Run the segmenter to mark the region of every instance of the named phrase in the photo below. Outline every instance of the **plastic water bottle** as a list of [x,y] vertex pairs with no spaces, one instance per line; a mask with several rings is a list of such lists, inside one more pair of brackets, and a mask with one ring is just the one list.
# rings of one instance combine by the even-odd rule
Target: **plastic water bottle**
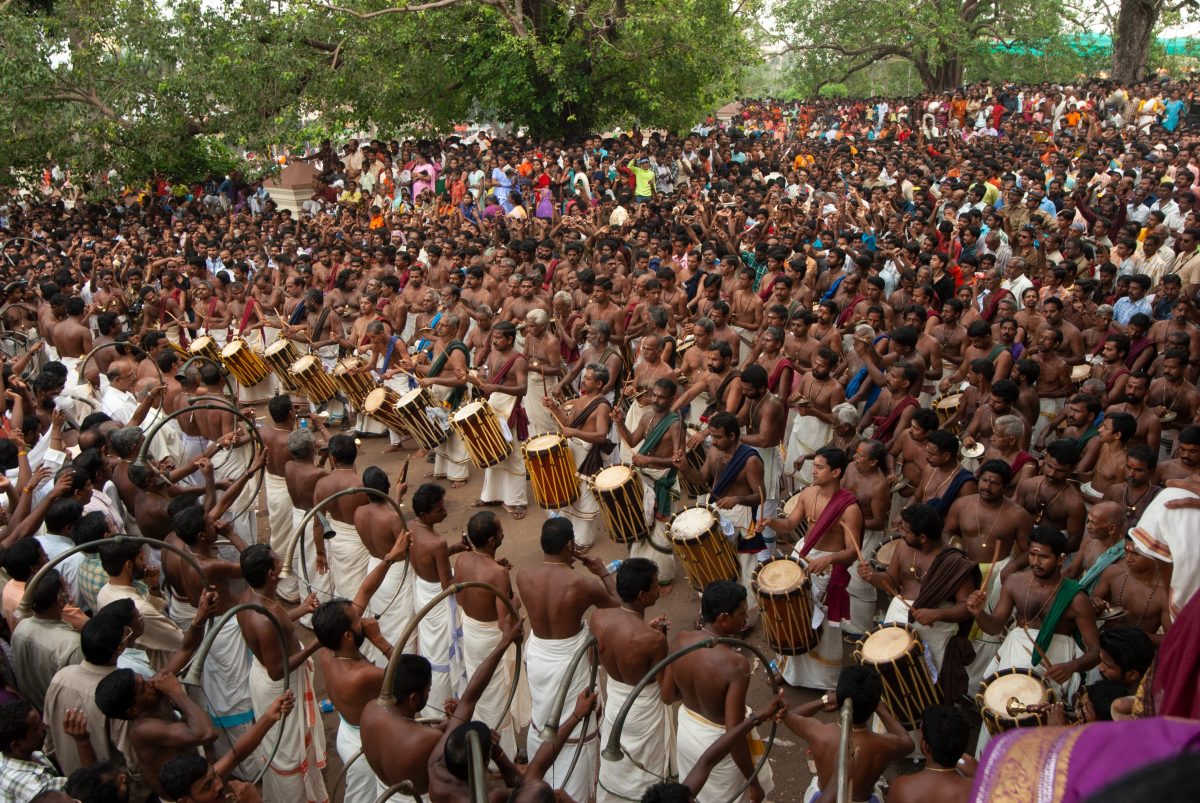
[[771,675],[775,676],[779,676],[780,672],[778,664],[776,660],[772,658],[766,665]]
[[608,563],[606,569],[609,574],[615,574],[619,568],[622,563],[622,559],[615,559]]
[[309,429],[309,421],[307,417],[301,417],[299,420],[299,427],[302,429]]
[[329,698],[322,698],[319,703],[319,708],[322,713],[330,713],[335,710],[334,705]]

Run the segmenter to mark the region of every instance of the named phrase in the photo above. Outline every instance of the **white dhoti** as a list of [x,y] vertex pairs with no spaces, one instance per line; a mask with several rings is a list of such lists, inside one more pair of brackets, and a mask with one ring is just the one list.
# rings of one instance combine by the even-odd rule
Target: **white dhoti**
[[686,424],[696,427],[702,427],[701,417],[704,411],[712,401],[712,400],[707,390],[700,393],[689,405],[686,409],[679,411],[683,414]]
[[548,395],[547,391],[548,387],[554,387],[556,379],[547,379],[540,373],[530,370],[527,374],[527,387],[525,408],[528,416],[529,437],[534,437],[542,434],[559,432],[561,428],[557,421],[540,400]]
[[[830,572],[819,575],[810,575],[812,600],[814,608],[813,627],[821,625],[817,647],[802,655],[784,657],[781,662],[781,673],[785,681],[791,685],[826,691],[836,687],[842,664],[843,645],[841,623],[829,621],[827,617],[827,607],[824,599],[831,577]],[[809,561],[833,553],[814,549],[807,554]]]
[[660,584],[667,584],[674,581],[677,571],[676,563],[667,527],[667,522],[656,517],[656,496],[653,481],[664,476],[669,470],[663,469],[639,468],[638,472],[643,483],[643,513],[647,522],[651,523],[650,532],[647,537],[630,545],[629,550],[630,557],[638,557],[652,560],[658,567]]
[[812,465],[810,461],[806,461],[798,472],[794,467],[794,461],[827,445],[833,437],[833,429],[831,425],[822,421],[814,416],[797,416],[787,439],[785,472],[791,475],[798,486],[806,486],[812,484]]
[[[434,450],[434,476],[444,476],[449,482],[465,482],[469,477],[471,467],[469,456],[461,437],[454,428],[450,426],[445,442]],[[440,402],[448,399],[454,389],[447,386],[429,386],[432,393]]]
[[[295,696],[295,709],[268,731],[262,743],[273,747],[278,737],[277,730],[282,728],[283,734],[279,747],[263,780],[263,800],[285,803],[324,803],[329,798],[322,775],[326,756],[324,731],[318,711],[313,688],[314,669],[310,660],[290,674],[290,687]],[[273,680],[259,661],[253,659],[249,674],[249,688],[256,716],[261,716],[284,690],[284,680]]]
[[[189,463],[200,457],[208,445],[208,441],[203,436],[182,434],[183,464]],[[203,482],[200,472],[194,472],[180,481],[186,484],[199,485]]]
[[[364,756],[360,756],[345,771],[343,803],[374,803],[378,796],[377,791],[378,779]],[[361,750],[362,746],[360,729],[339,716],[339,726],[336,737],[336,747],[343,766]]]
[[[630,433],[635,432],[642,419],[653,412],[653,404],[644,404],[635,401],[630,404],[625,417],[625,426]],[[621,462],[628,464],[632,462],[632,457],[636,450],[635,447],[631,447],[624,443],[623,439],[617,439],[620,444]]]
[[511,507],[527,506],[526,467],[521,453],[514,443],[506,458],[497,465],[485,469],[480,497],[483,502],[500,502]]
[[[510,645],[476,706],[473,718],[486,724],[499,735],[502,748],[508,756],[516,755],[518,732],[528,724],[530,703],[527,677],[522,672],[511,708],[506,713],[505,708],[516,667],[516,648]],[[497,623],[476,620],[464,614],[462,616],[462,650],[466,674],[469,679],[500,642],[502,634]]]
[[[267,501],[270,547],[278,556],[282,557],[293,534],[294,506],[289,493],[285,478],[269,472],[265,473],[264,482]],[[297,579],[295,575],[280,578],[277,591],[280,597],[289,600],[294,600],[305,595],[299,594]]]
[[[764,500],[759,513],[760,518],[775,517],[778,511],[784,469],[783,456],[779,445],[768,447],[754,447],[762,459],[764,468],[763,487]],[[764,529],[763,536],[766,543],[766,553],[758,556],[761,561],[774,555],[777,536],[774,530],[768,527]]]
[[1041,434],[1049,426],[1052,419],[1055,418],[1065,405],[1065,398],[1055,398],[1039,397],[1039,415],[1037,420],[1034,425],[1032,432],[1032,442],[1036,443]]
[[[1055,633],[1045,651],[1045,656],[1036,668],[1032,666],[1032,656],[1037,652],[1034,645],[1039,632],[1014,625],[1009,630],[985,673],[985,677],[1003,669],[1014,668],[1033,668],[1038,675],[1044,677],[1047,658],[1052,665],[1076,660],[1080,650],[1073,638]],[[1060,701],[1071,701],[1080,683],[1078,674],[1074,674],[1064,686],[1046,678]],[[976,756],[981,755],[990,737],[986,727],[981,727]]]
[[[466,679],[462,650],[462,632],[456,598],[450,594],[426,614],[418,626],[420,652],[432,665],[432,683],[427,707],[422,711],[422,716],[434,716],[441,713],[445,699],[458,699],[464,687]],[[440,583],[426,581],[414,575],[414,604],[419,610],[443,590]]]
[[[252,477],[235,500],[228,515],[236,532],[246,545],[251,545],[257,542],[257,496],[258,482]],[[223,455],[219,453],[214,459],[213,473],[216,480],[234,481],[242,477],[248,470],[253,459],[253,449],[251,443],[247,442],[230,450]]]
[[[677,770],[680,777],[686,777],[710,745],[726,733],[725,727],[711,721],[681,704],[677,714]],[[707,781],[695,797],[696,803],[726,803],[747,780],[730,756],[726,756],[712,771]],[[747,736],[751,759],[757,765],[765,751],[765,744],[753,729]],[[768,799],[774,788],[773,775],[769,761],[764,763],[757,779]],[[738,800],[749,801],[749,795],[744,792]]]
[[[1003,639],[1000,635],[993,636],[987,633],[974,624],[969,634],[976,657],[967,667],[968,677],[967,697],[973,698],[978,691],[980,683],[987,673],[992,660],[998,651]],[[995,568],[991,573],[984,611],[991,613],[999,599],[1002,582],[1001,575],[1011,560],[1011,556],[1003,559],[996,563]],[[980,570],[986,577],[990,564],[980,564]]]
[[[254,721],[254,713],[249,688],[249,672],[252,655],[236,622],[230,622],[214,636],[211,649],[203,666],[200,688],[201,694],[195,694],[189,687],[189,694],[208,714],[218,730],[218,739],[212,746],[216,756],[223,756],[231,751],[235,742],[250,728]],[[197,610],[184,598],[172,594],[169,607],[169,617],[182,629],[186,630],[194,619]],[[239,764],[235,774],[239,779],[251,780],[258,775],[266,761],[266,755],[261,745]],[[211,621],[207,628],[214,627]]]
[[[571,677],[565,677],[567,667],[575,653],[587,642],[589,632],[585,625],[575,636],[564,639],[544,639],[532,634],[526,638],[525,663],[531,694],[532,714],[527,739],[527,752],[532,758],[543,742],[541,731],[548,721],[555,698],[563,684],[567,685],[566,702],[558,723],[569,717],[575,700],[589,685],[590,666],[586,658],[580,661]],[[557,789],[561,789],[577,801],[589,801],[595,790],[599,749],[599,732],[594,713],[588,720],[577,725],[544,780]],[[579,760],[569,777],[567,772],[581,740],[583,745],[579,752]]]
[[[861,578],[856,571],[851,570],[848,591],[850,598],[850,625],[848,629],[856,634],[862,635],[874,625],[877,591],[875,587]],[[864,531],[861,553],[866,556],[872,555],[884,538],[884,532],[880,530]]]
[[[298,584],[297,592],[303,597],[312,592],[317,594],[319,603],[325,603],[334,597],[334,587],[332,570],[320,575],[317,570],[317,553],[316,546],[312,533],[312,521],[306,525],[306,531],[302,539],[301,547],[295,551],[292,569]],[[298,529],[307,511],[293,506],[293,518],[292,529],[293,533]],[[311,627],[311,614],[307,614],[299,620],[305,627]],[[307,568],[307,578],[304,572]]]
[[[625,754],[619,761],[609,761],[601,757],[597,793],[597,803],[615,803],[632,800],[640,800],[648,787],[671,776],[671,765],[675,750],[671,708],[663,703],[657,683],[649,683],[641,692],[630,708],[621,733],[621,746]],[[610,676],[607,681],[601,732],[601,742],[607,744],[617,716],[634,687],[616,680]],[[630,756],[637,760],[638,766],[630,760]]]
[[[814,775],[801,798],[802,803],[817,803],[821,796],[821,792],[819,784],[819,777]],[[884,797],[881,786],[881,782],[877,782],[871,794],[866,800],[858,801],[854,801],[854,803],[883,803]]]
[[349,600],[354,598],[367,574],[370,555],[354,525],[331,517],[327,520],[334,535],[324,541],[335,595]]
[[[913,601],[896,596],[892,598],[884,618],[885,623],[906,623],[915,630],[925,644],[926,650],[926,660],[931,671],[932,679],[936,683],[940,675],[947,645],[958,629],[958,624],[951,622],[936,622],[930,626],[923,625],[915,621],[909,621],[909,614]],[[948,603],[937,607],[951,607]]]
[[753,574],[760,564],[760,557],[766,557],[759,551],[743,551],[745,541],[743,537],[751,528],[753,520],[752,509],[745,505],[738,505],[728,509],[719,509],[718,512],[722,521],[723,533],[732,540],[738,558],[740,582],[747,591],[747,611],[755,611],[758,607],[757,598],[753,592],[752,581]]
[[[600,507],[589,482],[579,481],[579,497],[572,503],[559,511],[550,511],[549,516],[553,518],[558,514],[572,521],[574,541],[579,548],[589,548],[594,544],[596,520],[600,512]],[[583,463],[593,445],[576,438],[570,438],[567,442],[571,450],[575,468]]]
[[[396,643],[415,616],[414,597],[415,575],[407,561],[392,563],[379,587],[371,598],[366,612],[378,619],[381,633],[386,640],[394,645],[396,649],[408,653],[415,652],[416,636],[411,637],[409,644],[401,646]],[[367,573],[372,572],[381,563],[381,559],[371,556],[367,564]]]
[[[186,464],[186,455],[182,431],[177,421],[172,419],[158,427],[153,438],[149,443],[147,448],[149,453],[155,461],[170,459],[171,463],[177,468]],[[161,421],[165,419],[165,414],[157,408],[150,408],[141,426],[142,430],[147,434]]]

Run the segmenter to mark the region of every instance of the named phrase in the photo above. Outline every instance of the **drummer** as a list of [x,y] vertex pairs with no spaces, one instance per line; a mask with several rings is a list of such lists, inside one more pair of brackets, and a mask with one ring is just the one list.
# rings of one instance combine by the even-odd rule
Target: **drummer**
[[661,584],[670,584],[675,578],[675,562],[666,531],[666,523],[671,514],[672,499],[677,498],[676,485],[677,473],[673,458],[684,451],[686,438],[684,424],[678,413],[673,411],[677,387],[671,379],[656,380],[652,390],[653,412],[643,417],[632,434],[620,419],[618,408],[612,411],[614,424],[623,442],[636,450],[631,463],[640,476],[643,488],[643,511],[646,521],[654,521],[649,537],[630,545],[630,556],[651,559],[658,567],[658,577]]
[[527,390],[526,356],[515,349],[516,329],[512,323],[505,321],[494,325],[492,335],[493,347],[481,369],[487,380],[474,373],[461,375],[459,379],[467,379],[483,393],[499,417],[507,439],[513,443],[506,458],[499,464],[485,469],[481,497],[473,506],[482,506],[499,503],[517,520],[524,518],[527,512],[526,469],[520,450],[515,444],[528,438],[528,420],[522,403]]
[[[742,382],[744,389],[743,401],[737,415],[739,424],[744,428],[743,443],[755,448],[762,459],[764,468],[763,487],[764,502],[758,516],[765,517],[774,516],[778,511],[783,465],[781,450],[787,414],[786,406],[776,395],[770,392],[766,369],[760,364],[751,364],[742,373]],[[774,554],[776,537],[775,531],[767,527],[763,532],[766,548],[758,557],[762,561]]]
[[965,632],[960,626],[972,618],[966,607],[967,598],[980,584],[979,568],[964,552],[944,543],[942,518],[930,504],[916,503],[901,511],[901,542],[895,550],[885,572],[877,572],[868,562],[860,562],[857,571],[862,579],[893,595],[883,621],[910,624],[925,642],[936,678],[946,700],[956,700],[967,691],[967,668],[958,660],[949,665],[945,661],[948,653],[957,657],[958,651],[949,652],[947,648],[951,639],[957,636],[965,641]]
[[229,340],[231,319],[227,306],[224,301],[214,295],[211,283],[206,280],[193,284],[191,307],[194,321],[184,321],[184,326],[192,333],[193,337],[204,336],[210,337],[216,342],[218,349],[223,348]]
[[[951,505],[943,530],[947,538],[958,537],[967,556],[979,564],[981,572],[989,575],[988,591],[988,608],[993,607],[998,599],[1001,582],[1012,572],[1024,568],[1027,562],[1028,534],[1034,526],[1033,519],[1027,511],[1004,494],[1012,479],[1011,467],[1005,461],[992,459],[984,463],[978,471],[978,493],[960,498]],[[974,694],[992,657],[999,648],[1000,640],[975,627],[970,634],[976,657],[968,668],[968,695]]]
[[793,508],[786,518],[764,518],[758,525],[786,533],[799,529],[803,540],[792,553],[793,558],[808,559],[807,569],[811,582],[814,605],[825,622],[817,648],[805,654],[787,659],[782,668],[783,677],[789,684],[814,689],[827,690],[836,686],[842,659],[842,622],[850,616],[850,598],[847,590],[850,582],[849,567],[859,553],[864,521],[862,509],[854,493],[841,486],[849,461],[848,455],[840,449],[825,447],[818,450],[813,460],[813,484],[801,491]]
[[[414,365],[402,360],[400,365],[411,365],[420,386],[429,389],[434,401],[444,405],[451,416],[468,397],[468,382],[459,376],[470,369],[470,360],[466,345],[456,337],[460,327],[460,320],[456,314],[445,313],[435,328],[435,352],[431,364],[419,359]],[[460,435],[451,427],[447,427],[447,437],[443,444],[434,450],[433,478],[445,477],[451,484],[452,489],[462,488],[466,483],[469,475],[469,457]],[[393,374],[386,384],[402,395],[410,390],[412,377]]]
[[[1036,526],[1030,538],[1029,572],[1013,573],[1003,582],[999,599],[990,614],[986,609],[987,596],[981,589],[969,595],[965,605],[983,631],[995,635],[1001,634],[1014,614],[1016,622],[1007,632],[997,654],[988,668],[987,675],[1009,668],[1032,668],[1049,681],[1061,700],[1071,700],[1081,675],[1099,662],[1099,644],[1094,607],[1075,582],[1063,577],[1061,570],[1067,551],[1067,537],[1053,527]],[[987,737],[984,729],[977,749],[981,752]],[[1079,651],[1076,638],[1081,639],[1084,649]]]
[[[304,292],[303,301],[295,307],[281,334],[283,338],[309,344],[309,350],[319,356],[326,370],[332,370],[338,358],[340,339],[344,336],[341,319],[328,308],[324,308],[324,295],[319,289],[312,288]],[[330,424],[345,419],[345,405],[336,397],[325,403],[325,408],[330,414]]]
[[[601,509],[586,478],[592,478],[602,467],[605,454],[612,451],[614,445],[608,438],[612,408],[603,391],[609,380],[608,369],[602,364],[592,364],[585,369],[580,379],[580,397],[568,403],[566,407],[559,405],[551,396],[542,396],[538,405],[550,415],[571,449],[574,470],[584,478],[579,480],[579,497],[560,514],[572,521],[575,543],[579,554],[585,554],[594,544],[593,524]],[[534,309],[529,315],[542,311]]]
[[[636,432],[641,418],[650,413],[654,405],[649,397],[652,387],[657,380],[663,378],[674,379],[675,370],[662,361],[663,339],[656,335],[647,335],[641,339],[640,357],[634,369],[632,378],[624,385],[623,394],[631,400],[624,421],[625,426]],[[632,460],[632,447],[623,446],[621,450],[623,463]]]
[[[712,341],[706,352],[706,371],[694,376],[686,391],[678,397],[673,406],[676,413],[688,409],[687,423],[697,426],[721,411],[736,413],[740,407],[743,393],[741,374],[732,363],[733,353],[728,343],[721,341]],[[689,450],[704,440],[702,428],[689,438]],[[696,407],[690,403],[703,395],[709,400],[698,414],[693,412]]]
[[785,473],[792,477],[793,487],[811,484],[811,464],[803,458],[830,443],[836,421],[833,415],[833,408],[845,401],[845,390],[839,382],[831,377],[840,360],[839,355],[828,347],[820,346],[811,357],[812,368],[809,372],[802,374],[789,399],[794,414],[788,424]]
[[957,499],[977,492],[977,482],[973,474],[962,466],[959,453],[960,445],[958,438],[943,428],[928,434],[925,452],[925,462],[913,501],[929,503],[942,517]]
[[[891,505],[891,480],[887,473],[888,454],[885,446],[878,441],[868,440],[856,445],[851,462],[846,471],[843,487],[853,493],[858,501],[864,520],[862,551],[864,556],[871,557],[883,542]],[[874,624],[876,597],[876,588],[852,572],[848,590],[850,597],[850,626],[843,629],[849,634],[861,636]]]

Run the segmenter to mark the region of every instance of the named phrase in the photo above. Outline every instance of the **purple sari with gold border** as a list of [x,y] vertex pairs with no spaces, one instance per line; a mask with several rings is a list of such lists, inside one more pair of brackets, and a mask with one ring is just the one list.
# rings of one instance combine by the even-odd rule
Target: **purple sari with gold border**
[[1011,730],[991,740],[982,757],[975,778],[971,800],[980,803],[1076,803],[1121,777],[1143,766],[1189,751],[1200,750],[1200,721],[1161,717],[1117,722],[1100,722],[1071,727],[1039,727]]

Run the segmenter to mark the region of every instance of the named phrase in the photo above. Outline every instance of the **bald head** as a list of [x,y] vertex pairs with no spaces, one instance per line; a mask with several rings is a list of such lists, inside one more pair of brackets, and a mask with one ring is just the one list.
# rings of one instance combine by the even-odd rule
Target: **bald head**
[[1125,526],[1126,517],[1124,508],[1118,503],[1111,501],[1103,501],[1093,506],[1088,513],[1088,528],[1092,536],[1102,541],[1106,541],[1114,537],[1119,537],[1121,529]]

